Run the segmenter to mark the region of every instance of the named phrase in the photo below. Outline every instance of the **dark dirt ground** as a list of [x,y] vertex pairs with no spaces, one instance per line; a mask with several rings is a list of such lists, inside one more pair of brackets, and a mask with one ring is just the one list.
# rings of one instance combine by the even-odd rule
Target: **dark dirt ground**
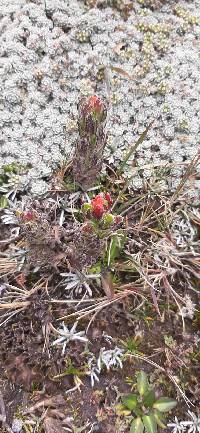
[[[50,347],[48,351],[44,351],[44,338],[41,331],[44,317],[46,317],[43,304],[38,302],[34,306],[34,298],[31,303],[31,308],[19,314],[17,319],[1,330],[1,346],[0,363],[1,391],[6,409],[7,423],[11,425],[13,417],[18,411],[22,412],[35,405],[35,409],[28,413],[30,417],[33,413],[40,417],[49,406],[53,412],[55,419],[61,419],[65,416],[73,420],[72,424],[80,427],[90,423],[95,426],[93,431],[110,433],[118,432],[120,424],[120,417],[116,416],[115,406],[117,401],[118,393],[124,394],[130,392],[130,386],[127,382],[127,378],[133,378],[136,370],[143,369],[150,374],[158,394],[166,393],[176,397],[177,391],[168,378],[168,373],[182,378],[180,384],[187,396],[198,408],[199,398],[199,383],[200,377],[199,366],[199,355],[195,361],[193,334],[196,325],[188,320],[185,336],[183,337],[181,321],[173,311],[166,314],[164,323],[159,320],[154,310],[148,305],[146,315],[140,318],[141,314],[131,315],[134,303],[130,300],[107,308],[99,314],[89,331],[88,337],[91,344],[91,349],[97,356],[101,346],[109,348],[109,344],[102,337],[103,331],[110,335],[117,342],[124,342],[138,334],[143,336],[137,350],[158,364],[165,369],[166,374],[161,373],[146,362],[133,359],[129,355],[123,365],[123,369],[101,373],[99,382],[92,388],[88,377],[80,376],[82,384],[79,390],[66,394],[67,390],[74,387],[74,376],[69,374],[60,379],[52,379],[66,369],[66,360],[60,356],[60,351]],[[66,354],[80,372],[85,360],[85,356],[82,352],[79,344],[72,342]],[[170,335],[177,343],[174,349],[167,347],[163,339],[163,335]],[[183,419],[187,407],[181,398],[176,412]],[[45,402],[37,409],[37,403],[41,401]],[[45,403],[47,398],[47,408]]]

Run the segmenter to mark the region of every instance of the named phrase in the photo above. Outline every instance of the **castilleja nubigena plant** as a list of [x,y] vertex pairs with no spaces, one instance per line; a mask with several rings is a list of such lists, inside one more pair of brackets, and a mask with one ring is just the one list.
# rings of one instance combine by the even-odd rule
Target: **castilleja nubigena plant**
[[78,105],[78,120],[79,138],[76,145],[74,158],[73,161],[73,176],[75,181],[85,190],[93,186],[97,178],[101,171],[103,160],[103,152],[106,144],[105,123],[107,112],[105,105],[100,98],[94,95],[88,98],[82,98]]

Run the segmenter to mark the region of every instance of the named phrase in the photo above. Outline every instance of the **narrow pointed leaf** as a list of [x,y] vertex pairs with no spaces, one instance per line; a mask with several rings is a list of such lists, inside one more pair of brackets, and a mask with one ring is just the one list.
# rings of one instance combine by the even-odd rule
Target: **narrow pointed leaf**
[[153,124],[154,123],[154,119],[147,127],[140,136],[134,145],[131,146],[127,153],[126,153],[124,158],[120,166],[119,171],[121,173],[122,173],[125,166],[132,155],[136,150],[138,147],[145,139],[149,130]]
[[161,412],[167,412],[174,408],[177,404],[176,400],[172,399],[168,397],[162,397],[156,401],[153,406],[156,409]]
[[137,376],[137,388],[140,395],[143,396],[149,391],[149,384],[147,374],[143,371],[139,371],[139,372]]
[[131,411],[126,408],[123,404],[117,404],[115,408],[116,409],[116,413],[118,416],[122,416],[121,415],[126,417],[127,416],[131,415]]
[[0,208],[2,209],[6,208],[8,204],[8,200],[6,196],[2,196],[0,199]]
[[152,390],[150,390],[144,397],[143,402],[145,407],[152,407],[156,400],[155,396],[155,392]]
[[164,418],[163,414],[156,410],[154,410],[154,413],[153,411],[155,419],[159,427],[164,428],[166,428],[166,425],[162,422],[164,419]]
[[140,417],[137,417],[137,418],[133,420],[132,425],[131,423],[130,433],[143,433],[144,429],[144,425]]
[[149,433],[157,433],[157,424],[154,416],[152,412],[151,414],[143,416],[143,418],[142,418],[145,428],[146,432]]
[[137,405],[138,401],[137,403],[137,395],[133,394],[129,394],[125,396],[122,399],[123,404],[129,409],[132,410],[134,410]]

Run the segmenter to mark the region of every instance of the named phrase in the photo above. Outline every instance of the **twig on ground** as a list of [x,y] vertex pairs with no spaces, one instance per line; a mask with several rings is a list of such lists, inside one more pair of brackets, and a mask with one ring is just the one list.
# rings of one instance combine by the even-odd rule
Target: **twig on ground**
[[127,355],[130,357],[131,357],[142,360],[150,364],[155,367],[161,371],[166,374],[176,387],[184,400],[189,408],[191,404],[193,407],[194,405],[188,398],[182,390],[178,384],[175,379],[170,373],[166,373],[166,372],[165,368],[162,367],[153,361],[148,358],[147,357],[136,354],[131,354],[133,353]]

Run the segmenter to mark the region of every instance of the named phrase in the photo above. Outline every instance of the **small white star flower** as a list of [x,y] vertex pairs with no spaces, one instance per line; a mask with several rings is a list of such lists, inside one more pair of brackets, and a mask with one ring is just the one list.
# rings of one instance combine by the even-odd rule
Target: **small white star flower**
[[167,426],[171,428],[171,433],[183,433],[185,431],[185,427],[182,424],[178,419],[175,415],[174,422],[168,423]]
[[187,433],[200,433],[200,417],[196,416],[193,412],[189,411],[188,412],[188,413],[192,420],[186,421],[182,421],[181,424],[187,429]]
[[94,363],[94,359],[92,358],[90,358],[88,362],[88,370],[87,375],[90,376],[91,384],[92,387],[94,387],[95,381],[98,382],[99,382],[99,378],[98,376],[100,372],[100,371],[96,365]]
[[193,319],[195,312],[195,308],[196,304],[193,303],[192,300],[189,295],[186,294],[184,298],[185,304],[186,305],[182,307],[179,313],[181,315],[184,317],[189,317],[187,318]]
[[66,348],[67,344],[71,341],[73,341],[77,340],[83,342],[87,342],[88,340],[86,336],[85,337],[85,332],[83,331],[76,332],[77,325],[78,323],[77,322],[75,323],[74,324],[70,330],[69,329],[65,324],[63,321],[62,326],[62,328],[56,331],[60,335],[52,344],[52,345],[56,345],[63,346],[62,351],[62,355],[64,355]]
[[167,426],[172,428],[171,433],[184,433],[182,432],[189,433],[200,433],[200,417],[196,416],[193,412],[189,411],[188,412],[188,413],[192,420],[180,421],[175,417],[174,422],[168,424]]
[[63,273],[60,275],[66,278],[63,280],[63,284],[65,284],[65,290],[71,291],[75,293],[76,294],[80,294],[84,290],[86,291],[87,295],[91,297],[92,295],[92,291],[89,284],[91,280],[96,280],[100,278],[100,274],[89,274],[87,275],[77,271],[76,273],[68,272],[70,273]]
[[121,369],[123,366],[122,362],[123,352],[120,348],[116,347],[114,349],[110,350],[105,350],[105,348],[101,348],[97,362],[97,366],[100,372],[101,370],[103,365],[105,365],[108,371],[110,370],[110,367],[118,367],[118,365]]

